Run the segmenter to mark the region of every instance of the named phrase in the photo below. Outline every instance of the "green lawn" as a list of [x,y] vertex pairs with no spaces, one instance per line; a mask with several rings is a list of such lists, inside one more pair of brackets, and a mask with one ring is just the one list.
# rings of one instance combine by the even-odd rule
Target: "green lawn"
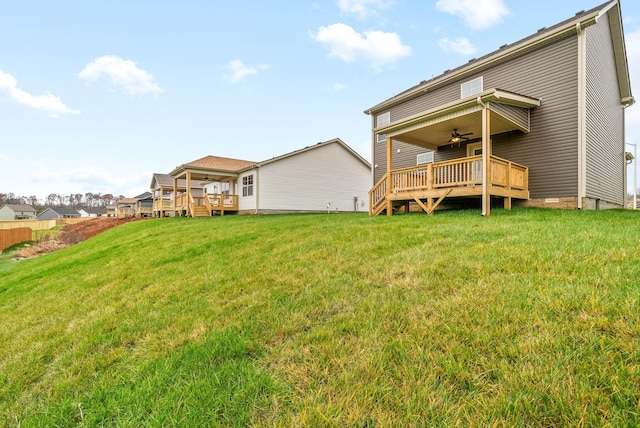
[[631,211],[564,211],[515,209],[511,211],[494,210],[490,218],[482,218],[477,210],[377,217],[355,214],[234,216],[200,219],[175,218],[132,222],[55,253],[19,262],[0,257],[0,426],[91,426],[122,427],[157,426],[527,426],[640,426],[640,213]]

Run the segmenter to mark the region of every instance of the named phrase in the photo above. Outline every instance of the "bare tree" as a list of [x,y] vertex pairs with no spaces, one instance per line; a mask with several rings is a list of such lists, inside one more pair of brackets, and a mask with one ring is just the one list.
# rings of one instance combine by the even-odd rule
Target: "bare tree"
[[108,193],[102,196],[102,206],[105,207],[111,205],[114,199],[114,197],[112,194]]

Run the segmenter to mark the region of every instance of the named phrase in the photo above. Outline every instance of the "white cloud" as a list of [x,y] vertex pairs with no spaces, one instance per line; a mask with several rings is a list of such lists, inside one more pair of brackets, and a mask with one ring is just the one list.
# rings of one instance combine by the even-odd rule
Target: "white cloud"
[[338,6],[342,13],[357,15],[359,18],[364,19],[368,17],[379,15],[378,10],[388,8],[392,4],[388,1],[382,0],[338,0]]
[[238,83],[246,77],[250,75],[258,74],[259,71],[269,69],[268,65],[264,64],[253,67],[246,66],[242,61],[237,59],[235,60],[231,60],[225,67],[231,72],[227,77],[226,75],[227,80],[233,83]]
[[508,9],[502,0],[438,0],[436,3],[436,9],[440,11],[456,16],[462,19],[473,29],[479,30],[489,28],[497,24],[506,16],[510,14]]
[[467,38],[462,37],[454,39],[453,40],[445,37],[440,39],[438,43],[441,49],[448,52],[454,52],[466,56],[471,55],[476,52],[476,49]]
[[320,27],[316,34],[310,34],[314,40],[330,46],[329,58],[339,58],[346,62],[351,62],[362,60],[369,63],[373,69],[378,70],[384,66],[395,63],[398,59],[411,55],[411,46],[403,45],[398,34],[378,31],[366,31],[362,34],[358,33],[349,25],[338,23]]
[[347,86],[347,85],[339,83],[335,83],[333,86],[334,89],[338,91],[342,90],[348,87]]
[[17,80],[11,74],[0,71],[0,90],[8,94],[13,99],[19,103],[35,109],[49,113],[49,116],[56,117],[60,114],[81,113],[77,110],[74,110],[68,107],[56,96],[49,92],[46,92],[40,95],[33,95],[17,87]]
[[104,55],[87,64],[79,74],[80,78],[88,82],[95,82],[99,80],[103,77],[108,77],[114,86],[121,87],[130,95],[141,94],[147,94],[158,95],[163,91],[155,81],[151,74],[137,67],[136,63],[130,60],[125,60],[117,56],[111,55]]

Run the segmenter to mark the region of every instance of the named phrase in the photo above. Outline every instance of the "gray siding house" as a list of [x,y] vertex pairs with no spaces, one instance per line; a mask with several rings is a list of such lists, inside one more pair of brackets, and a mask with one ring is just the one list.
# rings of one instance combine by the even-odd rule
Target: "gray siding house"
[[490,215],[491,200],[503,200],[505,208],[511,208],[512,199],[518,205],[589,209],[624,207],[626,198],[624,109],[634,103],[631,91],[619,0],[614,0],[577,14],[573,17],[512,44],[502,46],[497,50],[413,87],[366,110],[371,117],[372,134],[373,186],[370,192],[370,214],[390,214],[400,208],[416,204],[430,214],[442,200],[446,204],[461,200],[481,205],[483,215]]
[[81,214],[76,210],[71,208],[61,207],[49,207],[39,214],[36,219],[41,220],[60,219],[65,218],[80,218]]

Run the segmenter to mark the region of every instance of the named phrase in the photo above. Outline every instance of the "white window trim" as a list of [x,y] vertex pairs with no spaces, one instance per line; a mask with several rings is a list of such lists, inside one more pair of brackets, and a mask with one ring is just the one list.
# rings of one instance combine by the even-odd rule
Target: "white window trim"
[[[434,163],[434,151],[429,151],[431,152],[426,152],[417,154],[416,157],[416,164],[417,166],[427,164]],[[430,160],[420,162],[420,156],[430,155]]]
[[[461,98],[466,98],[473,95],[477,94],[483,91],[484,84],[483,80],[483,76],[479,77],[463,83],[461,84],[460,89]],[[479,91],[472,92],[468,94],[465,95],[465,87],[470,87],[472,88],[474,83],[479,81],[480,83],[480,87]]]
[[[384,113],[376,116],[376,128],[382,126],[386,125],[390,123],[390,112],[386,112]],[[382,142],[386,141],[386,134],[376,134],[376,141],[378,142]]]
[[468,157],[473,156],[475,156],[474,153],[475,150],[480,149],[481,151],[482,147],[482,142],[477,142],[475,143],[471,143],[467,144],[467,155]]
[[[242,196],[245,197],[252,197],[254,193],[253,191],[254,183],[254,176],[255,175],[252,174],[245,176],[242,179]],[[249,184],[250,183],[245,184],[245,180],[248,183],[249,179],[251,179],[251,183]]]

